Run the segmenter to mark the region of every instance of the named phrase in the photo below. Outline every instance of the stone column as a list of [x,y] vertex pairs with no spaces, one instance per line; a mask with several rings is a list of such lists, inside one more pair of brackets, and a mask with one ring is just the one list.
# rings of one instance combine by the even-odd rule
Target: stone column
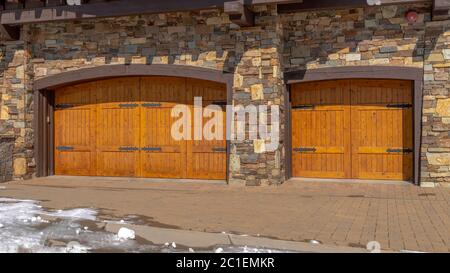
[[450,186],[450,79],[450,21],[436,21],[426,23],[424,67],[425,72],[424,77],[423,120],[422,144],[421,159],[421,182],[422,186],[430,187],[437,186]]
[[29,83],[27,70],[28,68],[29,52],[27,46],[26,39],[16,41],[0,41],[2,45],[2,51],[0,64],[2,72],[0,84],[0,93],[1,97],[0,104],[1,113],[0,118],[0,135],[14,137],[13,160],[13,179],[20,179],[30,178],[34,170],[32,124],[33,117],[32,114],[32,92],[27,84]]
[[[280,107],[280,125],[278,129],[280,131],[279,146],[275,151],[266,151],[266,144],[270,141],[262,139],[239,141],[231,141],[230,176],[230,184],[240,184],[250,186],[270,185],[283,183],[285,177],[283,140],[284,136],[284,89],[281,65],[282,43],[282,29],[275,6],[262,6],[257,12],[255,27],[243,28],[236,32],[236,54],[235,77],[233,89],[233,102],[235,106],[262,105],[276,105]],[[271,130],[277,130],[269,120],[269,126]],[[249,134],[249,125],[246,121],[245,131]]]

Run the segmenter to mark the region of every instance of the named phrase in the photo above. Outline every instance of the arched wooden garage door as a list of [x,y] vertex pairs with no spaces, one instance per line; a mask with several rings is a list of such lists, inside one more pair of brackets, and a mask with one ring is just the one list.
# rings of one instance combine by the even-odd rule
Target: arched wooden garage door
[[[203,107],[213,104],[226,104],[226,86],[220,83],[175,77],[130,77],[104,80],[80,84],[61,88],[55,91],[55,174],[60,175],[112,176],[166,178],[221,179],[226,179],[226,141],[224,136],[221,140],[175,140],[171,134],[172,125],[180,118],[171,116],[172,108],[176,105],[187,105],[193,114],[194,97],[203,97]],[[222,113],[225,119],[225,108]],[[221,132],[227,132],[224,127]]]
[[343,178],[393,180],[411,180],[413,176],[413,124],[412,85],[411,81],[389,80],[362,80],[348,80],[326,81],[295,84],[291,87],[292,119],[292,160],[293,176],[298,177],[323,178]]

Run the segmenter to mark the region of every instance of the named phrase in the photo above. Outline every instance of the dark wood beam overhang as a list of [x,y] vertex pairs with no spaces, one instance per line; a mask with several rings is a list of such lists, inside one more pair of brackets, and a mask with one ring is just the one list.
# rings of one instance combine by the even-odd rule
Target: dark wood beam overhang
[[[296,3],[282,4],[278,5],[278,13],[289,13],[293,12],[306,11],[326,9],[349,8],[368,7],[370,6],[385,5],[403,4],[425,2],[436,1],[440,0],[305,0],[301,3]],[[444,1],[450,1],[448,0],[441,0]]]
[[224,2],[224,12],[229,15],[231,21],[236,24],[242,27],[250,27],[254,25],[254,13],[250,10],[249,6],[245,5],[243,0],[238,1]]
[[[125,16],[154,13],[175,12],[196,10],[217,9],[223,9],[226,2],[234,2],[237,0],[162,0],[158,1],[154,0],[82,0],[82,4],[72,6],[65,4],[58,5],[58,2],[46,0],[43,2],[40,0],[3,0],[3,6],[5,10],[0,12],[0,24],[20,24],[68,20],[106,17]],[[245,7],[264,4],[277,4],[303,2],[301,0],[243,0]],[[32,7],[28,1],[33,1]],[[46,4],[49,2],[53,4]]]
[[448,20],[450,17],[450,0],[433,0],[433,13],[432,11],[433,20]]

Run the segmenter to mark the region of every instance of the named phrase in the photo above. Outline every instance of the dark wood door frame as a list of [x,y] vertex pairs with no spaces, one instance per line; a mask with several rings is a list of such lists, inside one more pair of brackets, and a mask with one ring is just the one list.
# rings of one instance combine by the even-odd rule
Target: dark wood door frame
[[[212,81],[226,84],[227,92],[227,104],[231,106],[232,102],[233,74],[224,71],[181,65],[151,65],[131,64],[129,65],[108,65],[83,69],[67,72],[45,77],[34,81],[34,117],[33,124],[35,139],[35,158],[37,166],[37,176],[42,177],[54,175],[54,157],[53,153],[54,143],[54,90],[61,87],[86,82],[118,77],[161,76],[191,78]],[[227,182],[229,178],[230,143],[227,139]],[[229,119],[231,116],[227,114],[227,126],[231,123]]]
[[290,92],[290,85],[297,83],[328,80],[349,79],[377,79],[408,80],[412,82],[413,86],[413,100],[414,114],[413,118],[414,142],[414,160],[413,164],[414,168],[414,184],[420,185],[420,155],[421,147],[422,125],[423,84],[423,68],[391,66],[350,66],[346,67],[332,67],[304,70],[300,70],[285,72],[285,84],[287,85],[286,106],[288,110],[285,119],[287,131],[285,142],[287,143],[285,163],[286,165],[286,179],[292,178],[292,146],[291,148],[292,129],[290,125],[291,115]]

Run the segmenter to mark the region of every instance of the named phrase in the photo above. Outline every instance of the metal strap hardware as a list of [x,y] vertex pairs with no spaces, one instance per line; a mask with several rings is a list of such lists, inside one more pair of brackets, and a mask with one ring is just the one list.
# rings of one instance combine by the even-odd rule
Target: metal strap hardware
[[159,151],[163,150],[159,147],[147,147],[143,148],[140,150],[149,152],[154,151]]
[[215,152],[226,152],[226,150],[228,149],[219,147],[216,147],[212,148],[212,151]]
[[385,152],[390,153],[411,153],[414,151],[411,149],[387,149],[387,151]]
[[302,147],[300,148],[294,148],[294,151],[297,152],[303,153],[308,152],[316,152],[316,148],[312,147]]
[[412,104],[389,104],[385,106],[388,108],[412,108]]
[[313,105],[299,105],[291,107],[294,109],[305,110],[313,109],[316,107]]
[[73,104],[59,104],[55,105],[55,108],[58,109],[66,109],[75,107],[75,105]]
[[144,107],[160,107],[163,105],[160,103],[145,103],[141,105]]
[[120,146],[119,151],[124,152],[140,151],[139,150],[139,148],[135,147],[121,147]]
[[135,108],[139,106],[138,104],[119,104],[119,107],[122,108]]
[[70,146],[59,146],[55,148],[59,151],[73,151],[74,149],[74,147]]

